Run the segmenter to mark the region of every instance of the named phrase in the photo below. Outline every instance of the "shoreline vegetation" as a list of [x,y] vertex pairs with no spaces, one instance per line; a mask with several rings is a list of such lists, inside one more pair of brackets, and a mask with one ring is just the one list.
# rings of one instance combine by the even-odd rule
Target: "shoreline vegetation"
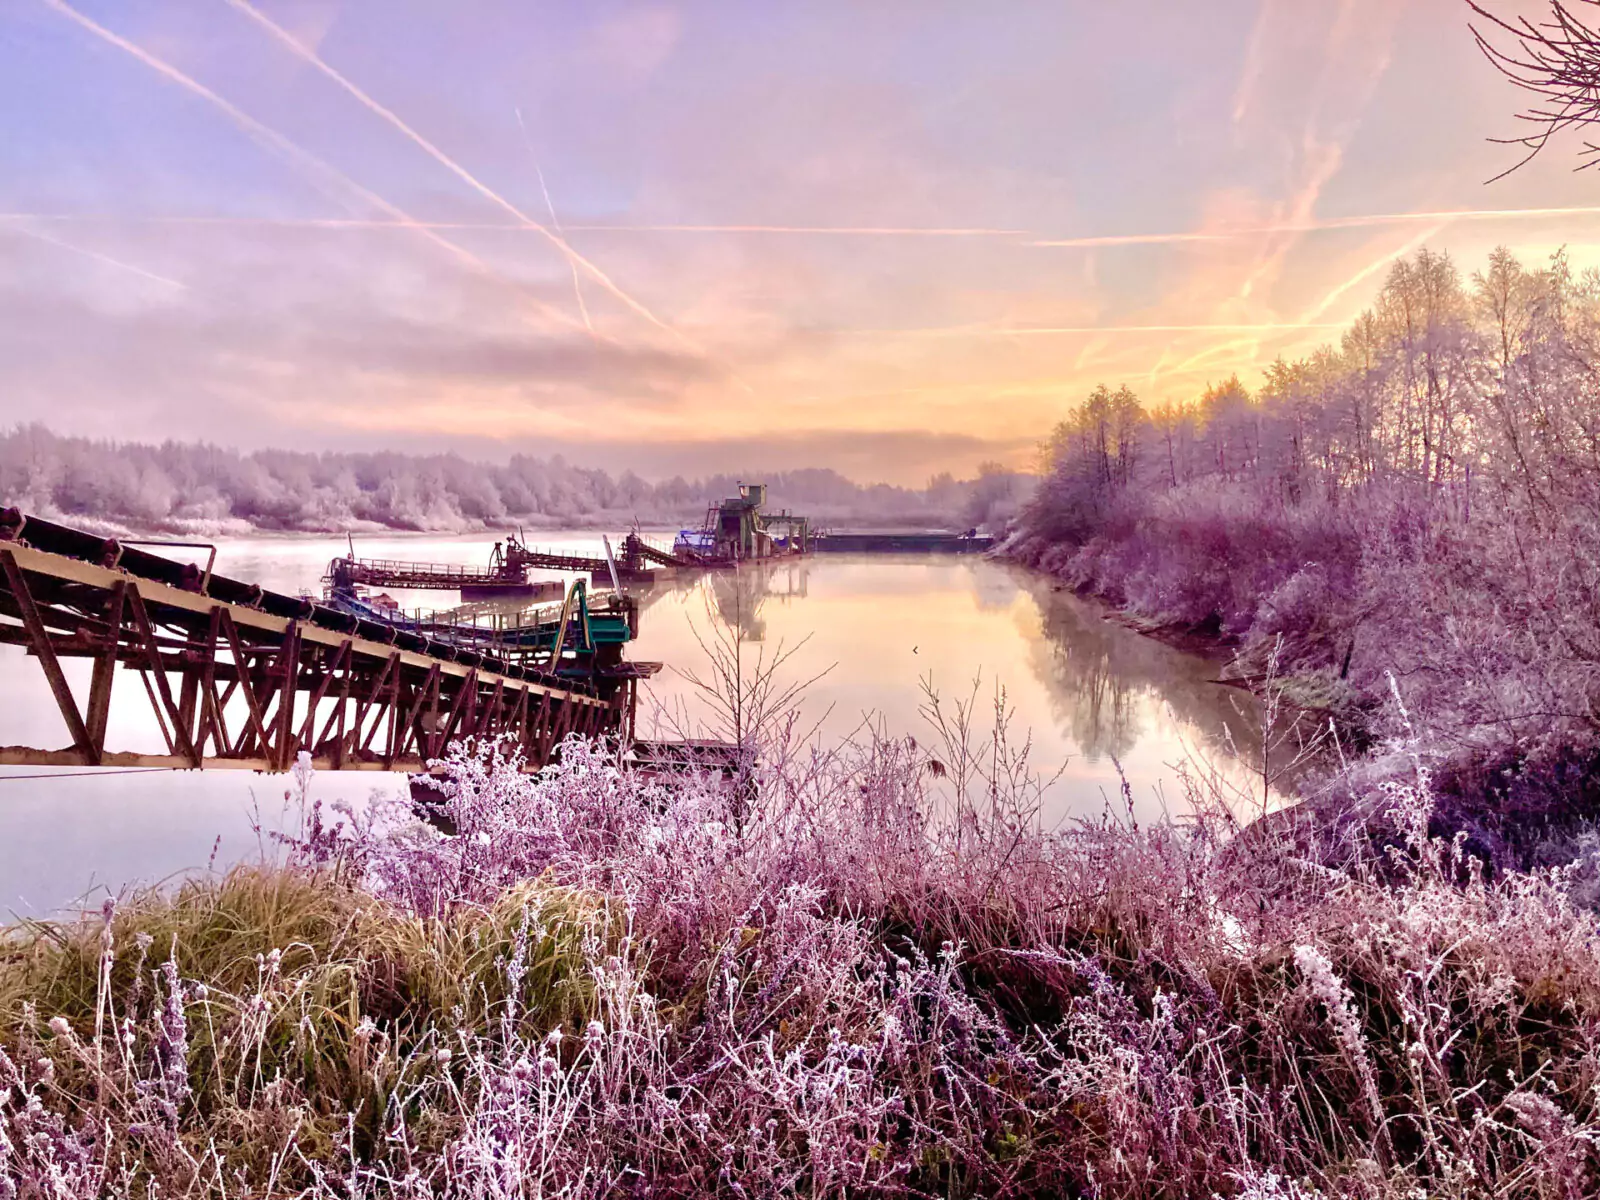
[[[1531,268],[1501,249],[1466,279],[1447,256],[1425,250],[1396,262],[1373,308],[1358,317],[1337,345],[1271,367],[1254,394],[1232,377],[1193,400],[1145,408],[1130,389],[1098,388],[1050,438],[1043,478],[1000,552],[1110,606],[1136,629],[1230,647],[1229,678],[1272,693],[1308,736],[1324,737],[1373,784],[1409,768],[1388,749],[1413,734],[1438,788],[1433,833],[1463,836],[1491,870],[1574,862],[1586,852],[1600,803],[1600,389],[1600,273],[1573,273],[1562,254]],[[1331,778],[1305,795],[1324,822],[1377,821],[1371,806],[1351,805],[1348,788]]]

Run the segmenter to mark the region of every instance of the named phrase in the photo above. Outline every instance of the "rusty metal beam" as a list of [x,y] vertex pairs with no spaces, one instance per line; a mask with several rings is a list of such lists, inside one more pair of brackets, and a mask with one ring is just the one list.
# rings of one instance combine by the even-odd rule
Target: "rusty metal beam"
[[190,760],[190,765],[197,768],[201,765],[201,757],[182,721],[182,715],[172,696],[166,670],[160,655],[160,648],[143,599],[136,588],[130,591],[129,604],[136,634],[142,642],[148,659],[149,669],[146,673],[146,684],[150,685],[152,677],[168,719],[173,723],[173,729],[170,738],[170,749]]
[[[152,580],[123,574],[81,561],[49,554],[18,544],[7,547],[23,570],[67,581],[87,584],[97,591],[107,591],[118,579],[127,582],[130,594],[138,594],[148,603],[193,614],[197,624],[205,619],[217,601]],[[284,618],[243,605],[225,604],[239,627],[272,639],[275,644],[281,638],[292,618]],[[472,667],[445,657],[401,649],[402,665],[426,670],[437,662],[445,675],[462,679]],[[582,689],[549,682],[508,678],[510,686],[572,697],[578,702],[604,707],[604,701],[582,693]],[[350,634],[307,624],[302,631],[304,640],[326,646],[336,646]],[[360,636],[351,639],[357,655],[379,659],[386,658],[395,647]],[[490,678],[495,673],[478,669],[481,677]]]
[[[61,750],[46,750],[32,747],[0,746],[0,766],[73,767],[140,767],[185,770],[194,769],[190,760],[184,755],[121,751],[106,751],[98,763],[91,763],[77,747]],[[424,760],[415,756],[397,759],[391,767],[379,761],[370,762],[347,760],[342,767],[334,767],[332,755],[313,756],[313,767],[321,771],[352,770],[380,772],[387,771],[413,773],[427,769]],[[207,756],[203,764],[204,770],[244,770],[264,773],[277,771],[273,761],[260,756]]]

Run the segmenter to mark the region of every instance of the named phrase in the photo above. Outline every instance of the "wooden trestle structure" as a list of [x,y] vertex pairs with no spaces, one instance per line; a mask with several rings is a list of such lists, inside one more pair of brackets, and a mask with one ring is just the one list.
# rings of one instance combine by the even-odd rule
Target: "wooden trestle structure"
[[[619,647],[602,647],[579,666],[572,659],[537,662],[514,648],[443,640],[213,574],[113,541],[8,510],[0,510],[0,642],[20,645],[39,662],[73,742],[59,749],[0,745],[0,765],[288,770],[304,750],[320,770],[422,771],[450,742],[468,737],[508,741],[521,748],[530,769],[543,766],[568,734],[631,736],[638,680],[658,665],[622,661]],[[165,754],[113,749],[106,745],[115,681],[132,672],[143,686],[125,681],[115,694],[148,703],[166,745]],[[86,702],[80,707],[62,664],[71,657],[91,660]]]

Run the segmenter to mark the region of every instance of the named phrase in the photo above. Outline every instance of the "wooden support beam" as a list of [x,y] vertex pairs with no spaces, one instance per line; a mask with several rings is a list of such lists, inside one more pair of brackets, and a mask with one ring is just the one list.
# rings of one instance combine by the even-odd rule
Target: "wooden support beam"
[[[24,646],[38,657],[74,740],[68,751],[0,746],[0,763],[210,766],[276,771],[287,769],[301,749],[326,769],[417,769],[455,738],[516,739],[530,768],[543,766],[567,732],[611,729],[622,720],[622,705],[597,698],[585,685],[548,677],[524,678],[504,663],[434,645],[410,649],[350,633],[349,626],[312,614],[299,619],[262,611],[251,599],[229,603],[19,543],[0,547],[0,642]],[[137,669],[165,744],[165,754],[111,752],[105,746],[118,667]],[[89,697],[81,713],[61,667],[65,656],[89,657]]]
[[528,748],[529,695],[525,690],[515,696],[511,713],[505,726],[505,736],[512,738],[521,752],[526,756]]
[[[398,707],[398,696],[400,665],[399,652],[394,652],[386,660],[378,675],[358,704],[353,723],[358,755],[369,752],[372,739],[382,725],[385,711],[392,714]],[[379,713],[366,734],[362,735],[362,729],[370,708],[376,701],[380,706]],[[382,699],[387,688],[390,693],[387,704]]]
[[93,765],[100,765],[101,751],[92,738],[56,656],[49,633],[46,629],[23,572],[10,549],[0,547],[0,560],[8,586],[16,600],[33,649],[40,662],[59,709],[73,738],[75,748]]
[[315,725],[319,706],[324,699],[339,673],[347,669],[352,645],[351,639],[346,638],[331,654],[323,653],[318,669],[321,675],[312,691],[299,739],[300,744],[315,751],[317,744]]
[[250,669],[248,654],[232,614],[224,610],[221,619],[221,627],[227,638],[234,663],[238,688],[245,700],[249,719],[245,728],[241,730],[232,752],[239,756],[252,734],[257,752],[265,755],[269,744],[263,703],[258,695]]
[[[78,749],[44,750],[31,747],[0,746],[0,766],[63,767],[83,767],[88,765]],[[183,755],[118,751],[107,751],[99,766],[123,768],[191,769],[190,761]],[[273,762],[259,756],[207,757],[204,766],[206,770],[239,770],[263,773],[276,771]],[[379,772],[387,770],[414,773],[426,767],[420,758],[397,759],[391,768],[380,762],[363,762],[347,761],[342,769]],[[331,756],[314,756],[313,765],[317,770],[334,770]]]
[[279,654],[277,668],[282,674],[276,724],[276,742],[273,757],[279,771],[287,770],[294,756],[294,717],[301,649],[300,625],[298,621],[291,620],[285,633],[284,642]]
[[[336,702],[337,732],[331,754],[337,770],[342,764],[347,746],[347,717],[351,698],[353,679],[355,673],[353,643],[347,640],[346,666],[341,680],[339,697]],[[325,726],[322,737],[323,742],[327,741],[330,730]]]
[[200,689],[200,680],[194,669],[194,664],[186,664],[179,677],[178,704],[178,720],[187,737],[198,747],[203,749],[204,737],[196,737]]
[[444,727],[431,732],[429,747],[429,759],[441,756],[445,747],[454,737],[458,729],[471,730],[476,716],[478,681],[474,670],[458,688]]
[[97,758],[104,753],[113,684],[121,641],[125,607],[126,581],[119,580],[111,586],[105,607],[106,631],[103,648],[95,659],[92,672],[86,719],[87,733],[95,751],[91,757]]
[[391,686],[394,690],[393,699],[387,710],[388,715],[384,757],[385,762],[392,761],[397,753],[402,734],[401,725],[401,713],[407,709],[412,692],[407,687],[403,672],[397,671]]
[[547,693],[541,697],[536,716],[528,728],[528,738],[526,746],[532,760],[541,766],[548,761],[550,743],[547,735],[553,718],[553,698]]
[[[212,742],[218,755],[229,753],[229,743],[225,720],[226,702],[217,691],[217,658],[221,635],[222,609],[218,605],[211,610],[207,633],[207,647],[200,673],[201,711],[196,741],[203,753],[208,737]],[[235,685],[230,685],[230,693]]]
[[544,761],[548,762],[561,741],[571,729],[574,710],[572,704],[560,700],[553,705],[553,717],[548,733],[543,756]]
[[430,713],[436,716],[439,696],[440,667],[436,664],[416,693],[403,724],[397,727],[396,736],[391,742],[390,758],[397,758],[403,755],[413,740],[418,747],[419,757],[427,757],[424,751],[426,745],[419,725],[422,705],[426,703],[431,704]]
[[489,702],[484,707],[472,732],[472,736],[478,739],[493,738],[502,726],[503,708],[505,701],[503,679],[495,679]]

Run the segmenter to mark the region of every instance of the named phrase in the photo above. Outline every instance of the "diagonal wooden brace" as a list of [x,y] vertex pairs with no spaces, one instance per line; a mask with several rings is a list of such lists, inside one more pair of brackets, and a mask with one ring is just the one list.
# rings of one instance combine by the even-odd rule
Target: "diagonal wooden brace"
[[33,649],[41,664],[59,708],[73,738],[75,747],[83,754],[89,765],[98,766],[101,761],[101,747],[91,737],[61,667],[54,648],[22,571],[10,549],[0,548],[0,563],[3,567],[7,584],[17,603]]
[[172,695],[155,630],[142,597],[136,586],[127,590],[126,597],[133,618],[134,630],[146,656],[147,670],[147,686],[152,679],[172,728],[170,749],[189,760],[192,766],[198,769],[202,764],[200,752],[191,739],[190,732]]

